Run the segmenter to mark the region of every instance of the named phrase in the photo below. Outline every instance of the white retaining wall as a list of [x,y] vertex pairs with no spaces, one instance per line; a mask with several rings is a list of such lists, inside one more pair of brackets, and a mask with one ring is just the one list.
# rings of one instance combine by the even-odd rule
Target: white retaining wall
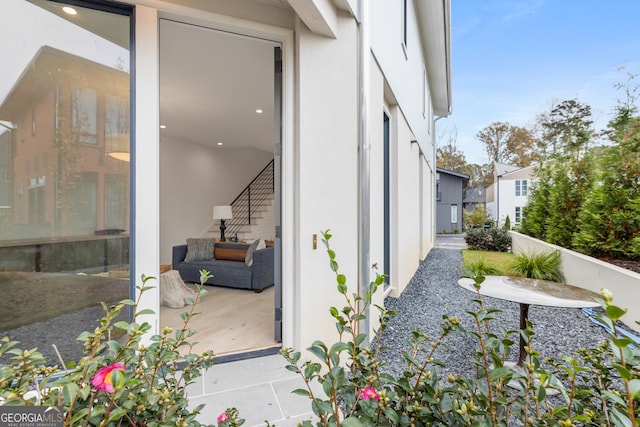
[[512,241],[512,252],[517,253],[523,252],[528,253],[542,252],[548,250],[560,250],[562,258],[562,269],[567,283],[600,293],[601,288],[606,288],[613,292],[614,298],[613,303],[629,310],[621,320],[627,325],[635,330],[640,332],[640,326],[636,323],[640,318],[640,274],[624,269],[577,252],[544,242],[516,232],[511,231]]

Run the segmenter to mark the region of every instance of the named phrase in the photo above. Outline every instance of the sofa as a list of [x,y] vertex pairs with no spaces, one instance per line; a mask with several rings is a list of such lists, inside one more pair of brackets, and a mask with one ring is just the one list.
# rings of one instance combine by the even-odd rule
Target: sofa
[[265,247],[264,241],[257,240],[250,244],[223,242],[217,242],[213,239],[203,238],[187,238],[187,244],[174,246],[172,250],[172,268],[178,271],[184,282],[200,283],[200,271],[204,269],[210,272],[214,276],[207,280],[204,284],[251,290],[258,292],[274,284],[274,247]]

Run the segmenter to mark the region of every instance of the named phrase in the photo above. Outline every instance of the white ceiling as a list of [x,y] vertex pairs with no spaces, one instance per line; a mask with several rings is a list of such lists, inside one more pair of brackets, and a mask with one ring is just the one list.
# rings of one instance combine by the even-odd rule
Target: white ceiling
[[[253,147],[273,153],[274,138],[274,47],[279,45],[273,42],[162,19],[160,25],[160,122],[167,127],[161,130],[161,138],[166,137],[215,147],[221,141],[224,148]],[[263,109],[263,114],[255,113],[257,109]]]

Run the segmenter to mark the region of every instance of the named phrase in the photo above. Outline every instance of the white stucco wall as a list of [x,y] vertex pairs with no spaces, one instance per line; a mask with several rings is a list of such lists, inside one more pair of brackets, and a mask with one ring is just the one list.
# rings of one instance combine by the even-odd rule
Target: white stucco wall
[[[330,306],[342,307],[344,300],[336,292],[335,274],[329,269],[328,258],[320,240],[320,231],[329,228],[334,236],[331,243],[338,256],[340,272],[346,275],[352,292],[357,291],[358,275],[359,186],[358,181],[358,45],[356,21],[345,12],[337,12],[336,39],[313,34],[298,18],[286,21],[293,24],[295,35],[287,29],[244,20],[242,12],[227,5],[232,16],[227,17],[212,4],[205,5],[212,13],[203,13],[199,10],[148,0],[166,10],[161,13],[177,19],[183,16],[191,21],[236,32],[259,36],[282,42],[284,51],[283,182],[283,248],[284,345],[304,349],[316,338],[332,343],[336,337],[334,323],[328,312]],[[382,160],[382,113],[386,107],[391,119],[391,216],[392,220],[391,273],[395,296],[403,290],[434,243],[435,203],[433,199],[434,143],[429,91],[425,88],[424,61],[413,6],[409,1],[407,46],[402,45],[402,7],[400,2],[375,2],[370,5],[372,54],[370,86],[371,188],[370,261],[383,267]],[[153,253],[153,257],[142,254],[146,265],[158,266],[160,250],[164,261],[172,244],[192,233],[203,232],[199,222],[207,222],[214,202],[211,197],[192,209],[203,215],[195,224],[181,226],[179,230],[169,231],[162,243],[156,239],[160,228],[156,222],[156,238],[150,236],[150,230],[140,237],[148,240],[136,247],[136,255],[142,248]],[[170,194],[177,194],[178,182],[163,183],[161,192],[156,181],[144,183],[137,192],[156,191],[150,206],[161,206],[164,231],[164,209],[168,209],[168,219],[178,214],[178,203],[164,205]],[[155,162],[163,162],[161,167],[175,170],[186,166],[189,157],[201,155],[197,147],[185,158],[183,164],[165,165],[163,159],[179,148],[176,141],[163,141],[162,155]],[[157,108],[145,98],[136,107],[157,118],[144,129],[154,126],[155,140],[148,140],[158,151]],[[184,184],[217,179],[215,170],[183,174]],[[157,58],[157,37],[155,47],[149,39],[147,62]],[[270,17],[269,22],[280,22],[292,12],[284,9],[281,17]],[[318,239],[317,249],[311,247],[314,233]],[[157,68],[149,68],[157,79]],[[153,25],[144,31],[151,36]],[[152,166],[151,159],[145,159],[145,164]]]
[[[486,206],[488,214],[495,220],[497,226],[501,226],[505,223],[507,215],[509,215],[511,226],[515,226],[515,207],[525,207],[528,202],[528,196],[515,196],[515,179],[510,179],[500,178],[499,182],[493,184],[496,194],[496,200],[487,203]],[[528,180],[528,191],[530,191],[531,180]]]
[[[335,274],[329,269],[329,261],[319,235],[321,230],[330,229],[334,237],[330,243],[336,252],[341,272],[346,275],[352,292],[357,292],[358,270],[358,112],[356,24],[354,20],[341,15],[338,19],[338,39],[332,39],[312,34],[303,24],[297,27],[297,86],[296,90],[298,106],[296,146],[297,164],[295,172],[297,185],[295,198],[296,224],[294,233],[296,275],[293,285],[296,302],[288,310],[295,310],[295,345],[302,350],[317,339],[330,343],[336,340],[336,331],[328,310],[332,306],[343,307],[344,301],[336,292]],[[318,234],[318,248],[313,250],[311,237]]]
[[553,245],[544,242],[516,232],[510,232],[512,239],[512,252],[517,253],[521,252],[528,253],[533,253],[551,250],[557,250],[561,252],[562,264],[562,269],[567,283],[599,293],[602,288],[607,288],[613,293],[614,297],[613,303],[629,311],[621,319],[628,326],[640,332],[640,325],[634,322],[640,320],[640,305],[636,302],[640,301],[640,274],[633,272],[568,249]]

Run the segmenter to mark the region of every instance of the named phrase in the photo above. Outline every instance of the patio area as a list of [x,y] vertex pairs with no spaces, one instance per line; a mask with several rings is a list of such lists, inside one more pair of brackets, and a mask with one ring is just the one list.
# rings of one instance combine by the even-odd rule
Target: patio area
[[[201,421],[211,423],[226,408],[235,406],[246,421],[246,427],[265,425],[265,419],[280,426],[293,426],[302,420],[312,417],[310,400],[290,393],[301,385],[301,380],[285,369],[286,361],[279,354],[220,364],[207,371],[188,391],[193,405],[205,403]],[[379,341],[386,348],[379,354],[387,363],[385,370],[398,376],[406,366],[402,354],[406,347],[405,341],[415,327],[432,337],[438,337],[443,313],[456,316],[465,328],[473,328],[472,317],[464,311],[474,308],[473,295],[456,284],[461,276],[462,257],[460,251],[464,246],[462,238],[458,237],[456,246],[450,241],[438,244],[421,263],[417,272],[400,298],[387,298],[385,306],[398,312]],[[532,306],[529,315],[537,334],[532,344],[541,354],[541,358],[568,355],[572,350],[596,345],[607,338],[606,332],[587,318],[580,309]],[[449,351],[438,350],[436,357],[446,363],[446,368],[437,368],[442,379],[449,373],[475,376],[475,370],[470,361],[475,356],[476,340],[471,334],[463,335],[453,334],[446,338]],[[502,327],[512,329],[518,324],[520,306],[516,303],[485,297],[485,305],[503,310],[496,314],[495,328]],[[515,347],[510,356],[515,360],[519,354]]]

